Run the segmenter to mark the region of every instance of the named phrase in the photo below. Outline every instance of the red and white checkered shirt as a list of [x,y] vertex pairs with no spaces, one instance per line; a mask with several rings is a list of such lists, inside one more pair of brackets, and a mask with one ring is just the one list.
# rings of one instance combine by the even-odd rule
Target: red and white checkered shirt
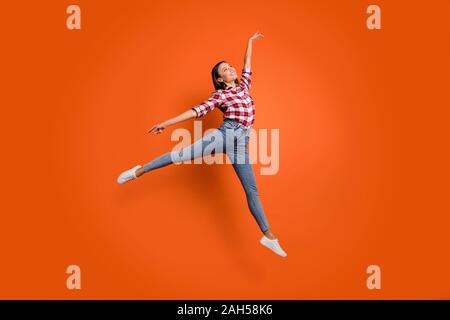
[[251,71],[246,71],[243,68],[239,85],[234,88],[230,87],[226,89],[221,89],[214,91],[209,99],[192,108],[197,114],[196,118],[200,118],[206,115],[210,111],[216,108],[220,109],[223,113],[223,119],[227,118],[232,119],[240,123],[249,128],[252,126],[255,118],[255,110],[253,100],[249,92],[251,85]]

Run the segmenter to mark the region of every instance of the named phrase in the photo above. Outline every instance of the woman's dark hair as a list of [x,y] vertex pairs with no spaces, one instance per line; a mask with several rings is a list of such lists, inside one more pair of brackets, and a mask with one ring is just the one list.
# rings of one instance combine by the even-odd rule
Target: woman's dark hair
[[[220,64],[221,64],[227,61],[220,61],[213,67],[212,72],[211,70],[213,84],[215,89],[218,90],[222,89],[226,89],[226,85],[223,81],[221,82],[220,82],[216,79],[220,78],[219,72],[218,72]],[[238,84],[239,84],[238,80],[236,78],[235,83]]]

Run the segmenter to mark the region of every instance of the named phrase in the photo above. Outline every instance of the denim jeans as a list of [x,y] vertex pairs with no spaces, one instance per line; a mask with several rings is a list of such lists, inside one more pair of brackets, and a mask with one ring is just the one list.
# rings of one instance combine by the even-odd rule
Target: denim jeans
[[168,152],[156,158],[144,165],[144,171],[147,172],[175,163],[179,163],[192,160],[207,155],[212,155],[218,153],[226,153],[244,189],[249,209],[262,232],[266,232],[269,228],[269,226],[259,198],[258,191],[254,174],[250,160],[247,146],[250,138],[250,129],[231,119],[224,119],[224,121],[219,127],[193,143],[179,151],[174,151]]

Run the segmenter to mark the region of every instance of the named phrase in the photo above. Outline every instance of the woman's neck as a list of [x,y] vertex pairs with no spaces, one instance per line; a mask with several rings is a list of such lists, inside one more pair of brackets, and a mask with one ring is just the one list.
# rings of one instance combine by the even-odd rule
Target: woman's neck
[[227,88],[231,87],[232,88],[236,88],[236,83],[234,82],[230,83],[226,83],[225,81],[226,87]]

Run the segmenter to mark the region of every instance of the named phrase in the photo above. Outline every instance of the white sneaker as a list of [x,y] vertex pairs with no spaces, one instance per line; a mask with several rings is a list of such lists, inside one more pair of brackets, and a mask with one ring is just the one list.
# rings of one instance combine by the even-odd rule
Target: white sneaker
[[137,178],[136,173],[137,169],[141,168],[142,166],[140,165],[138,165],[120,174],[117,180],[118,184],[123,184],[126,182]]
[[286,257],[287,255],[288,254],[284,251],[283,250],[279,244],[278,239],[272,239],[274,240],[267,238],[265,235],[261,238],[260,243],[263,245],[267,247],[274,252],[279,255],[283,257]]

